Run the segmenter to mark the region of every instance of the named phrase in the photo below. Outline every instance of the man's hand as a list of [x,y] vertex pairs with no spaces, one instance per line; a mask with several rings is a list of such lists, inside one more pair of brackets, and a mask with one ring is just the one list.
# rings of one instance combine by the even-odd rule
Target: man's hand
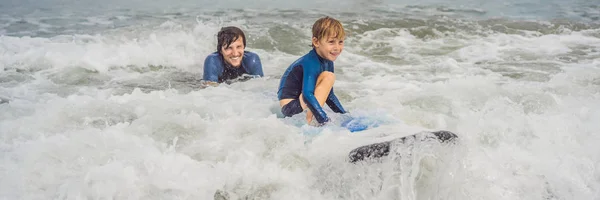
[[211,86],[216,86],[220,85],[216,82],[208,81],[202,81],[201,84],[202,85],[206,87]]

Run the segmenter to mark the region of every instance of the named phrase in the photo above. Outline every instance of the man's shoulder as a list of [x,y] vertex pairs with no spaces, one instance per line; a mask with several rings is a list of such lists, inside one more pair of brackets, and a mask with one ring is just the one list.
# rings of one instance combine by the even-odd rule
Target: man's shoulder
[[206,56],[205,61],[205,68],[208,67],[214,68],[221,67],[223,66],[222,60],[220,55],[217,51]]
[[205,60],[220,60],[220,56],[218,52],[214,52],[206,56]]
[[249,51],[244,51],[244,58],[253,59],[259,58],[259,55],[253,52]]

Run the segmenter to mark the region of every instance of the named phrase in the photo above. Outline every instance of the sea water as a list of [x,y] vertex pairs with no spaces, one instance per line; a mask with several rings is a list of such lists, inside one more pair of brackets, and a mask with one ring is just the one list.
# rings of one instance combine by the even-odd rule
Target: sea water
[[[599,0],[549,1],[516,1],[434,0],[414,1],[370,0],[330,1],[314,0],[290,2],[281,0],[237,1],[148,1],[0,0],[0,199],[212,199],[218,190],[232,199],[600,199],[600,24]],[[380,122],[378,127],[354,133],[336,127],[312,127],[303,125],[304,116],[281,118],[276,95],[280,77],[289,64],[309,51],[312,22],[326,15],[339,19],[347,31],[344,51],[335,63],[336,73],[335,91],[345,108],[353,115]],[[216,50],[216,34],[222,26],[239,26],[247,35],[247,49],[260,55],[266,77],[205,88],[201,83],[204,57]],[[347,153],[355,147],[428,130],[449,130],[460,136],[455,146],[418,145],[399,147],[391,157],[375,162],[347,163]],[[344,118],[324,108],[334,120]],[[307,143],[306,132],[316,133]]]

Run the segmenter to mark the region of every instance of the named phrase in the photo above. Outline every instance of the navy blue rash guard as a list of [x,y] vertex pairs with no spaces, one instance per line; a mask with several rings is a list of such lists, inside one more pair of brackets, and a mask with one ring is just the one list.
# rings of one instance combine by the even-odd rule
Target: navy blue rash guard
[[238,78],[244,74],[255,75],[260,77],[264,76],[260,59],[258,55],[252,52],[244,51],[244,55],[242,59],[241,67],[233,67],[228,64],[224,61],[222,56],[217,52],[215,52],[207,56],[204,62],[204,67],[203,80],[208,81],[214,82],[221,83],[227,80]]
[[[317,78],[322,72],[327,71],[334,73],[334,64],[333,62],[320,57],[313,48],[311,51],[294,62],[287,68],[281,79],[278,92],[278,99],[298,99],[301,93],[303,95],[304,101],[319,123],[324,123],[330,120],[318,102],[314,94]],[[326,103],[335,113],[347,113],[344,109],[335,94],[332,88],[326,101]]]

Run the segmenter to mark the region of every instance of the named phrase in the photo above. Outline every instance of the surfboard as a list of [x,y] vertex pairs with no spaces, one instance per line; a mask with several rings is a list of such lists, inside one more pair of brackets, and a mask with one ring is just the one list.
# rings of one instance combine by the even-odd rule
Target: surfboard
[[336,131],[342,130],[344,129],[354,133],[378,127],[382,125],[386,124],[386,122],[380,119],[372,117],[366,116],[355,116],[341,115],[336,117],[333,121],[322,126],[307,125],[303,120],[301,121],[297,120],[293,121],[296,126],[300,128],[303,135],[311,138],[320,135],[323,130],[328,129]]
[[349,162],[354,163],[361,161],[371,160],[383,157],[388,156],[393,145],[400,145],[407,144],[411,142],[420,141],[430,141],[442,143],[452,143],[456,141],[458,137],[457,135],[449,131],[439,130],[441,131],[430,132],[426,132],[418,133],[411,135],[383,142],[366,145],[356,148],[350,151],[349,156]]
[[344,121],[339,125],[349,130],[351,132],[358,132],[372,128],[376,127],[380,124],[364,117],[350,117]]

